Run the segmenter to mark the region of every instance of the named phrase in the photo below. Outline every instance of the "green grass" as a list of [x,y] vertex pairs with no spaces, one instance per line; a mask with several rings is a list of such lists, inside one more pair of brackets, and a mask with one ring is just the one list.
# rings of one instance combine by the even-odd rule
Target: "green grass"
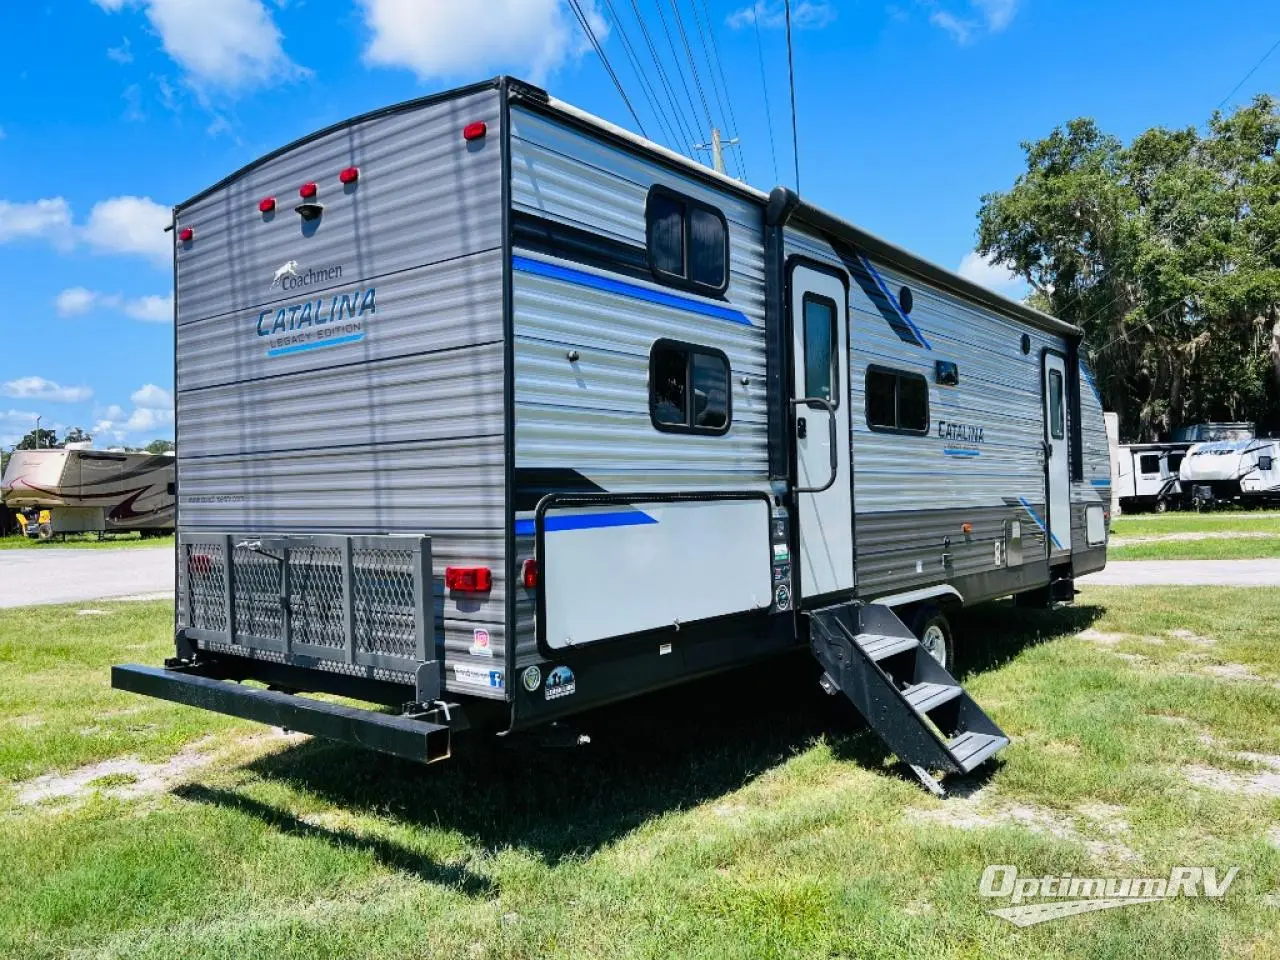
[[89,548],[134,547],[174,547],[174,535],[144,539],[136,532],[120,534],[111,534],[100,540],[96,534],[67,534],[65,539],[61,536],[49,541],[34,540],[21,535],[0,536],[0,550],[15,549],[54,549],[62,547]]
[[1280,557],[1280,534],[1275,537],[1254,537],[1234,539],[1216,538],[1197,540],[1156,540],[1111,546],[1108,550],[1108,558],[1112,560],[1186,560],[1263,559]]
[[1113,518],[1111,532],[1117,537],[1158,536],[1181,533],[1216,533],[1243,532],[1266,533],[1280,535],[1280,513],[1267,512],[1263,513],[1233,510],[1207,513],[1183,512],[1171,512],[1160,515],[1149,514],[1121,515]]
[[[1264,838],[1280,821],[1280,799],[1194,787],[1179,770],[1187,764],[1247,772],[1236,751],[1280,754],[1280,597],[1276,591],[1191,588],[1109,590],[1086,587],[1076,608],[1050,613],[994,605],[959,618],[968,688],[1014,739],[975,799],[934,800],[892,768],[883,751],[838,702],[819,695],[804,657],[671,690],[582,718],[593,745],[569,752],[459,740],[456,758],[427,769],[326,742],[261,737],[261,727],[109,690],[108,666],[126,660],[156,663],[170,650],[171,610],[166,604],[108,604],[103,616],[77,616],[75,607],[0,611],[0,953],[11,957],[535,958],[550,957],[863,958],[1271,957],[1280,953],[1280,908],[1263,899],[1280,877],[1280,846]],[[1014,863],[1023,874],[1166,876],[1171,865],[1241,866],[1236,883],[1223,901],[1184,899],[1075,917],[1023,930],[991,916],[975,888],[984,865]],[[71,799],[24,807],[18,793],[30,778],[131,754],[155,763],[195,749],[216,757],[149,795],[124,799],[142,785],[106,771]],[[986,810],[989,824],[955,830],[946,820]],[[1245,667],[1256,680],[1215,679],[1209,667]],[[1106,830],[1087,813],[1100,803],[1119,811]],[[1056,832],[1029,828],[1027,812],[1061,826]],[[1119,843],[1138,859],[1120,860]]]

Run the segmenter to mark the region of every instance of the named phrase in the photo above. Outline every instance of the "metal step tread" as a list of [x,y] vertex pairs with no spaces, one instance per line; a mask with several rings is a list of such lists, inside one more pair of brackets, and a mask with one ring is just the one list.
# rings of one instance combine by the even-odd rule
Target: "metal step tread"
[[971,771],[1008,744],[1010,740],[1004,736],[969,731],[959,735],[946,744],[955,759],[965,772]]
[[927,682],[922,682],[910,686],[903,690],[903,695],[910,705],[918,712],[923,714],[960,696],[963,690],[959,685]]
[[865,634],[857,634],[856,639],[860,648],[871,659],[875,661],[918,647],[918,641],[914,636],[908,637],[889,635]]

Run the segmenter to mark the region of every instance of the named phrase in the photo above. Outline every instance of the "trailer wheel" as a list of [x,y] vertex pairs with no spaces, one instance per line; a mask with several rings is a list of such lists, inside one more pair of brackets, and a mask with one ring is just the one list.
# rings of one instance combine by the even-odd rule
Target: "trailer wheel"
[[1157,499],[1153,507],[1153,511],[1157,514],[1164,514],[1168,508],[1168,501],[1162,497]]
[[954,644],[952,631],[948,620],[945,615],[938,607],[931,605],[923,605],[916,610],[911,620],[910,627],[924,649],[945,669],[950,670],[954,662]]
[[53,538],[54,532],[51,523],[40,523],[37,529],[37,538],[41,541],[48,541]]

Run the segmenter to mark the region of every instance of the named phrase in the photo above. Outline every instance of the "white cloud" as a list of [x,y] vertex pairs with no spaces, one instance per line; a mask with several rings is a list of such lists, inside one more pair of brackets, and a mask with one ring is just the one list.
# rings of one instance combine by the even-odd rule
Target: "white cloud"
[[133,408],[127,415],[125,409],[117,404],[110,405],[95,414],[98,418],[90,432],[96,437],[109,437],[118,442],[123,442],[132,434],[165,432],[174,421],[173,400],[170,392],[154,384],[146,384],[130,395]]
[[143,7],[148,20],[160,37],[165,52],[185,70],[193,87],[200,91],[217,91],[231,94],[307,75],[309,71],[292,61],[283,50],[282,34],[262,0],[93,0],[101,9],[117,12],[127,5]]
[[94,291],[81,287],[73,287],[61,291],[54,300],[55,309],[60,316],[69,317],[82,315],[96,309],[110,309],[118,311],[134,319],[146,322],[165,323],[172,319],[173,304],[172,295],[148,295],[136,298],[127,298],[120,294],[111,294]]
[[957,43],[965,45],[971,42],[976,25],[973,21],[960,19],[948,12],[940,10],[936,10],[930,14],[929,22],[950,34]]
[[120,196],[100,202],[93,207],[83,231],[84,240],[97,252],[117,254],[121,253],[143,255],[162,265],[170,262],[172,255],[172,238],[163,230],[173,222],[171,210],[154,202],[148,197]]
[[[497,70],[525,72],[534,83],[540,83],[552,72],[590,47],[564,0],[487,0],[481,13],[474,4],[459,2],[422,3],[417,0],[358,0],[371,36],[363,58],[370,65],[408,68],[421,80],[465,74],[472,77]],[[591,0],[583,0],[582,7],[597,38],[603,43],[608,27]]]
[[974,5],[983,15],[988,29],[993,33],[1001,31],[1007,27],[1017,12],[1019,0],[973,0]]
[[984,257],[976,251],[971,251],[964,256],[957,270],[962,277],[998,293],[1008,296],[1016,296],[1021,294],[1026,286],[1024,280],[1005,266]]
[[87,386],[64,387],[53,381],[37,376],[29,376],[8,381],[0,385],[0,392],[9,397],[33,400],[42,400],[50,402],[81,402],[91,398],[94,392]]
[[5,139],[6,133],[4,127],[0,125],[0,140]]
[[0,243],[26,239],[42,239],[61,247],[69,247],[73,241],[72,220],[70,205],[63,197],[57,197],[26,203],[14,203],[0,199]]
[[132,62],[133,58],[130,41],[128,37],[124,37],[120,46],[116,47],[109,47],[106,52],[109,59],[119,64],[127,64]]
[[[786,18],[783,0],[758,0],[753,4],[736,10],[730,14],[726,21],[732,29],[741,29],[752,26],[758,22],[761,27],[772,29],[785,28]],[[800,29],[809,28],[820,29],[832,23],[837,17],[837,11],[831,4],[820,0],[799,0],[791,9],[791,23],[793,28]]]

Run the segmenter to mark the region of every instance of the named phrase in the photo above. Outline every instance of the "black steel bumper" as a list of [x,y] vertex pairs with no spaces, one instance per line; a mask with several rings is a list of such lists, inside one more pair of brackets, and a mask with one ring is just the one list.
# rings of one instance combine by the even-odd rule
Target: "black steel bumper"
[[202,676],[179,669],[164,669],[130,664],[112,667],[112,684],[114,688],[176,702],[347,743],[426,764],[450,756],[450,727],[409,716],[398,716],[321,701]]

